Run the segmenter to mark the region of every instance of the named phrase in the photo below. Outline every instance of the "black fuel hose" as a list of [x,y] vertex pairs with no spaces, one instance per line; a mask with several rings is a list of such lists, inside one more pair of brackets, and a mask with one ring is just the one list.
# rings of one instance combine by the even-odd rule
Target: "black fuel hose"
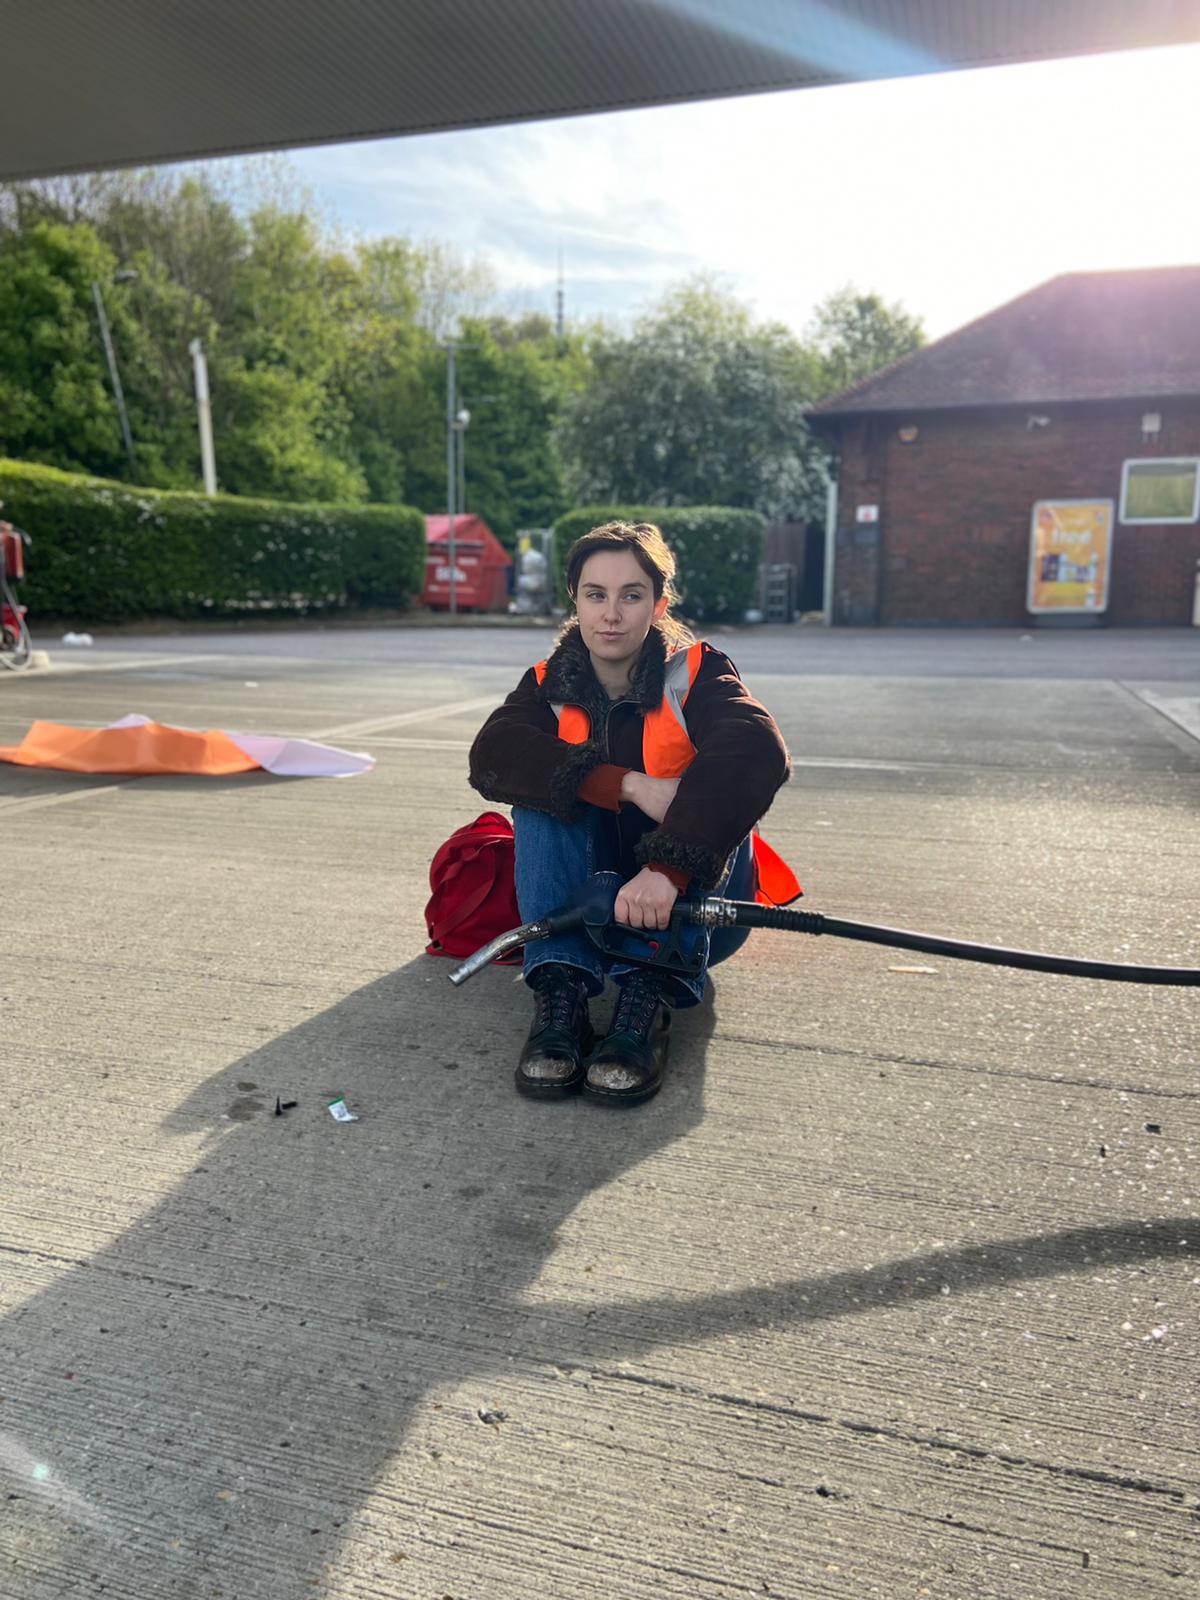
[[[1200,986],[1200,969],[1106,962],[982,944],[885,926],[857,922],[812,912],[762,906],[756,903],[707,897],[698,901],[678,901],[672,915],[672,926],[770,928],[813,935],[826,935],[970,961],[1093,979],[1164,986]],[[606,929],[639,938],[642,930],[618,929],[611,923],[612,905],[620,879],[613,873],[591,879],[576,893],[575,902],[497,937],[449,973],[451,983],[459,985],[501,955],[555,933],[585,928],[596,942],[601,942]],[[632,947],[622,952],[625,959],[642,966],[669,966],[670,956],[655,944],[656,955],[638,954]],[[612,881],[602,886],[601,877]]]
[[1200,969],[1151,966],[1098,961],[981,944],[885,926],[866,924],[810,912],[762,906],[752,903],[708,899],[699,903],[708,910],[696,918],[712,925],[770,928],[816,935],[828,935],[966,960],[1080,977],[1155,985],[1200,986]]
[[816,913],[712,896],[696,900],[678,899],[671,913],[670,933],[653,935],[614,923],[613,914],[622,879],[614,872],[594,874],[574,891],[568,903],[538,920],[508,931],[477,951],[448,976],[456,987],[501,955],[556,933],[583,929],[602,952],[638,965],[685,973],[696,971],[697,952],[680,944],[680,931],[687,926],[762,928],[843,938],[974,962],[1092,979],[1163,986],[1200,987],[1200,969],[1099,961],[984,944],[885,926],[858,922]]

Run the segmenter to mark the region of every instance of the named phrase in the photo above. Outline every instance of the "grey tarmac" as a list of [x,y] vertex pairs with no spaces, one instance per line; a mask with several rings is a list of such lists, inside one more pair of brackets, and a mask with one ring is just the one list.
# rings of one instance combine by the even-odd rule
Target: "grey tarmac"
[[[637,1112],[520,1099],[510,1077],[530,1007],[512,969],[491,969],[457,992],[422,944],[429,858],[451,829],[487,807],[466,785],[465,750],[484,713],[551,641],[546,628],[461,626],[98,635],[90,651],[50,644],[50,669],[0,680],[0,743],[16,742],[34,718],[100,725],[135,710],[167,722],[319,737],[376,755],[376,771],[350,780],[83,778],[0,765],[7,927],[0,964],[5,1112],[0,1138],[0,1595],[5,1600],[300,1600],[650,1600],[858,1600],[1166,1600],[1200,1586],[1200,1052],[1196,995],[974,966],[847,942],[759,932],[678,1027],[664,1092]],[[765,629],[714,633],[779,719],[797,762],[763,829],[797,867],[811,910],[1104,959],[1200,966],[1200,633]],[[341,1093],[358,1122],[334,1122],[326,1102]]]

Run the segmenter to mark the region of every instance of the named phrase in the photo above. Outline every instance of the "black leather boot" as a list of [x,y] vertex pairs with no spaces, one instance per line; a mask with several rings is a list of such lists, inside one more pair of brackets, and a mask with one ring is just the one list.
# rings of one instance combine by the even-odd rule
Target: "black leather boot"
[[609,1031],[587,1067],[584,1088],[589,1095],[608,1104],[637,1104],[657,1094],[663,1080],[669,1040],[670,1012],[663,1004],[663,981],[659,975],[649,969],[638,969],[623,979]]
[[579,1091],[584,1079],[584,1061],[595,1040],[589,1019],[586,981],[578,969],[551,961],[536,968],[530,983],[537,1000],[534,1018],[515,1073],[516,1086],[520,1093],[537,1098],[559,1098]]

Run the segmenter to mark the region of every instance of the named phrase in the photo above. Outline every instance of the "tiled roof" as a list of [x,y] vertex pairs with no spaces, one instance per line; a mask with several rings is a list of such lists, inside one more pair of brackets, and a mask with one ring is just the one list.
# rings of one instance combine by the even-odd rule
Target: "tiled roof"
[[1200,265],[1113,272],[1075,273],[1057,277],[852,386],[813,409],[814,419],[881,412],[908,412],[963,407],[1200,395]]

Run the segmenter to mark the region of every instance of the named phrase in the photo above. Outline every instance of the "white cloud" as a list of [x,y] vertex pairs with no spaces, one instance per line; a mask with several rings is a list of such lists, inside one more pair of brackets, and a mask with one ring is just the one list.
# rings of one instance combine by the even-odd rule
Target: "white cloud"
[[672,282],[698,270],[720,274],[762,314],[801,328],[818,299],[848,280],[902,302],[938,335],[1061,271],[1200,261],[1200,223],[1192,193],[1200,156],[1200,121],[1193,113],[1200,47],[1185,48],[873,83],[313,150],[293,157],[302,174],[350,229],[438,237],[490,258],[509,296],[549,305],[560,248],[565,258],[569,308],[575,315],[633,312]]

